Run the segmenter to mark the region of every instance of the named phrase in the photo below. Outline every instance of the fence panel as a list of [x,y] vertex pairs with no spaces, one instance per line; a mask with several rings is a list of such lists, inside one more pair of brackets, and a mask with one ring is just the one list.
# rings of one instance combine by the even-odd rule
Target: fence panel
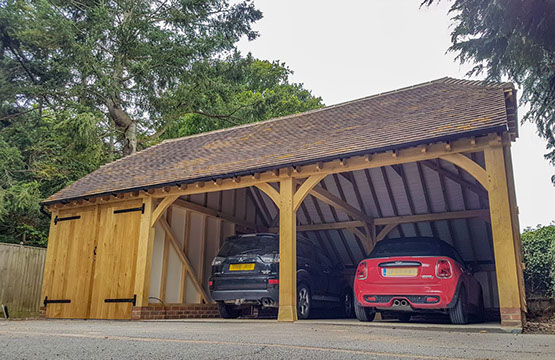
[[43,277],[46,254],[46,248],[41,248],[24,246],[20,245],[0,243],[0,304],[7,306],[10,316],[25,315],[34,315],[31,313],[38,313],[41,301],[40,297]]

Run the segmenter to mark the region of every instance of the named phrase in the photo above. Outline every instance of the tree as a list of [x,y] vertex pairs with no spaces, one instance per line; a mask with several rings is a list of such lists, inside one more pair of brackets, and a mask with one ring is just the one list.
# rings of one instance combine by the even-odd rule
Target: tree
[[17,107],[9,116],[37,109],[68,110],[78,113],[93,113],[96,118],[105,115],[103,127],[112,139],[120,143],[124,156],[137,150],[138,133],[158,137],[172,121],[189,112],[200,111],[194,107],[196,96],[194,81],[203,75],[194,72],[197,64],[221,57],[233,50],[236,42],[244,35],[253,40],[258,34],[251,29],[251,24],[263,16],[249,0],[232,5],[225,0],[160,0],[156,1],[134,0],[101,1],[83,0],[12,0],[0,2],[0,84],[2,100],[17,100]]
[[[536,124],[539,135],[546,139],[548,153],[544,156],[555,166],[555,1],[551,0],[454,0],[449,12],[454,14],[453,19],[455,26],[451,34],[452,45],[449,50],[455,52],[461,63],[471,62],[476,64],[468,75],[486,73],[486,81],[500,81],[504,76],[521,86],[523,90],[521,101],[529,104],[530,108],[523,118]],[[430,5],[441,0],[424,0],[422,5]],[[551,179],[555,185],[555,174]]]
[[278,61],[273,62],[255,59],[250,55],[244,58],[237,53],[230,58],[197,65],[205,68],[197,72],[203,74],[205,81],[196,81],[198,97],[195,106],[203,112],[193,112],[181,117],[169,127],[161,139],[175,138],[247,123],[260,121],[323,107],[322,98],[314,96],[300,84],[290,83],[289,76],[293,73],[285,64]]
[[97,168],[107,160],[106,144],[100,140],[98,123],[100,119],[91,114],[82,113],[78,114],[69,111],[56,113],[44,111],[41,117],[37,112],[31,112],[13,119],[9,123],[0,125],[0,196],[0,242],[22,242],[29,245],[46,245],[47,232],[49,220],[39,212],[39,204],[43,199]]

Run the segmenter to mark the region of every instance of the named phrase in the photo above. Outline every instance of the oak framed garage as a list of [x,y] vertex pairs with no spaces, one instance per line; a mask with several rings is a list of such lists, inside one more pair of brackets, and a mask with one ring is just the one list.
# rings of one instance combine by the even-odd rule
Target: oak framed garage
[[409,235],[435,235],[455,246],[467,261],[480,265],[479,278],[487,298],[486,306],[499,312],[502,325],[521,327],[526,308],[522,274],[522,258],[510,147],[518,135],[514,86],[507,83],[485,85],[479,82],[446,78],[415,86],[296,115],[168,141],[106,165],[44,201],[52,216],[42,296],[46,318],[105,318],[208,317],[216,314],[207,290],[210,263],[224,237],[240,232],[280,232],[280,290],[279,321],[296,321],[296,231],[302,232],[352,269],[380,239]]

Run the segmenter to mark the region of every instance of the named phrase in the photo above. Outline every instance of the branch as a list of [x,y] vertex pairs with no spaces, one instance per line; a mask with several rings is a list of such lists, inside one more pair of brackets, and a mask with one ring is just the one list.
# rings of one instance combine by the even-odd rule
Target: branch
[[[211,118],[228,121],[229,122],[235,125],[241,125],[240,121],[242,121],[242,119],[234,116],[232,114],[228,115],[224,115],[210,114],[199,111],[194,111],[191,113],[201,115]],[[233,121],[233,120],[237,120],[238,121]]]
[[12,118],[19,117],[17,116],[23,115],[28,113],[39,109],[38,107],[36,108],[34,108],[24,111],[12,114],[9,115],[2,118],[0,118],[0,122],[11,119]]
[[168,127],[168,124],[166,124],[159,129],[153,134],[151,135],[147,135],[147,138],[145,139],[139,139],[138,138],[137,143],[143,144],[147,141],[150,141],[155,140],[165,133]]

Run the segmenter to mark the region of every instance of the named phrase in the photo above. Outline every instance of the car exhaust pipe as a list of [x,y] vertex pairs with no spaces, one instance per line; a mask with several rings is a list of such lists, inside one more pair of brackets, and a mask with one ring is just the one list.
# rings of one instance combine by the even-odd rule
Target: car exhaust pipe
[[400,301],[396,299],[395,301],[394,299],[393,305],[396,306],[400,306],[401,304],[401,302]]
[[275,305],[275,301],[273,299],[269,298],[263,298],[262,301],[262,305],[265,307],[273,307]]
[[400,304],[402,305],[400,306],[407,306],[408,304],[409,303],[405,300],[401,300]]

